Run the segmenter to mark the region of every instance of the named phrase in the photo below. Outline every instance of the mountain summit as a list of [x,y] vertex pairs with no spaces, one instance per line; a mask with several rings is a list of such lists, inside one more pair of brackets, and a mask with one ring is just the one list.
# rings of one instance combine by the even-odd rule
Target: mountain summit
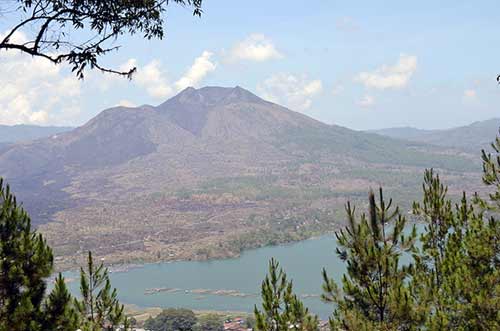
[[209,86],[198,89],[191,87],[186,88],[177,95],[158,106],[159,110],[174,104],[188,104],[208,107],[218,105],[238,102],[267,103],[267,102],[249,91],[238,86],[233,88],[223,87]]
[[[384,184],[403,199],[411,193],[404,188],[413,187],[425,167],[441,168],[444,173],[478,170],[468,155],[452,156],[448,151],[418,143],[411,143],[322,123],[304,115],[264,100],[242,88],[205,87],[200,89],[188,88],[158,106],[116,107],[105,110],[81,127],[49,138],[14,145],[0,152],[0,173],[12,187],[37,224],[56,248],[56,252],[72,261],[79,252],[89,249],[114,261],[131,258],[151,261],[163,257],[166,250],[172,258],[194,258],[198,249],[208,254],[226,256],[240,252],[235,244],[259,230],[266,233],[249,240],[248,247],[266,243],[258,240],[283,241],[289,235],[294,238],[331,228],[332,217],[321,218],[322,213],[341,207],[345,200],[363,196],[369,188]],[[293,217],[287,214],[294,209]]]
[[167,115],[170,120],[193,134],[200,135],[207,122],[210,111],[215,111],[223,107],[235,104],[266,104],[266,102],[250,92],[240,87],[231,88],[215,87],[206,87],[199,89],[188,87],[177,95],[163,103],[159,105],[156,109],[160,112]]

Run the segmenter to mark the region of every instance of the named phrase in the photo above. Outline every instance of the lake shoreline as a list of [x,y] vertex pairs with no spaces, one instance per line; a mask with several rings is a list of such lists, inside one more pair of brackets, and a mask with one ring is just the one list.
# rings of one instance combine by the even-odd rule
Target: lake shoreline
[[[330,231],[322,234],[317,234],[304,239],[274,244],[253,247],[245,249],[238,254],[237,255],[217,256],[205,258],[177,259],[166,259],[155,261],[134,261],[122,263],[106,263],[106,260],[102,261],[111,273],[116,273],[127,272],[133,269],[142,268],[148,265],[152,265],[168,263],[189,262],[205,262],[238,259],[244,254],[251,251],[269,247],[277,247],[290,245],[311,240],[317,240],[326,236],[334,236],[335,231]],[[55,271],[52,276],[55,277],[60,272],[66,273],[69,272],[79,272],[80,267],[76,266],[72,267],[57,267],[57,261]]]

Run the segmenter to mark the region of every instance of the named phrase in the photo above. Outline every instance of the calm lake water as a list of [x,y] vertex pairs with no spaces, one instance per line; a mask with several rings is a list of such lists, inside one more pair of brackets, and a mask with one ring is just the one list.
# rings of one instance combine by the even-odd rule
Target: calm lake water
[[[252,311],[254,304],[259,303],[260,285],[266,274],[268,261],[272,257],[276,258],[285,270],[289,278],[293,279],[296,294],[305,295],[303,300],[311,311],[326,319],[332,312],[332,306],[321,302],[320,298],[322,281],[321,271],[324,267],[332,277],[338,281],[346,269],[334,252],[336,245],[334,237],[325,236],[288,245],[261,248],[245,252],[239,258],[198,262],[190,261],[153,264],[149,264],[123,272],[115,272],[111,274],[112,285],[118,289],[120,298],[123,303],[132,304],[142,307],[181,307],[197,310]],[[246,294],[247,298],[213,294],[214,290],[231,290]],[[173,292],[163,292],[147,295],[147,289],[164,288],[177,289]],[[73,293],[78,293],[78,281],[68,284]],[[77,273],[69,272],[64,275],[69,278],[78,278]],[[200,290],[212,290],[208,293],[200,293]]]

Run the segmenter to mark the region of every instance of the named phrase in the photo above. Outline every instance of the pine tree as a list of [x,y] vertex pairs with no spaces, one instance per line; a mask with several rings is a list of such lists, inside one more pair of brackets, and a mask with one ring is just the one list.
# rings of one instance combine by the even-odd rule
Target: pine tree
[[111,284],[107,270],[102,263],[97,267],[95,267],[91,252],[88,252],[87,269],[81,268],[80,273],[80,289],[82,297],[82,301],[75,301],[77,308],[83,319],[82,326],[82,330],[87,331],[113,330],[118,326],[122,324],[127,326],[128,322],[124,312],[124,306],[117,300],[117,290],[111,288]]
[[77,330],[79,325],[79,316],[74,305],[73,299],[66,286],[64,279],[60,273],[56,279],[54,288],[47,298],[45,303],[43,312],[44,316],[43,321],[43,331],[68,331]]
[[387,205],[383,197],[382,188],[379,192],[379,201],[377,205],[373,191],[369,195],[369,215],[362,214],[359,220],[350,202],[345,206],[348,217],[348,226],[336,234],[338,244],[337,253],[341,260],[347,263],[347,273],[342,278],[342,291],[334,280],[328,277],[327,272],[323,269],[323,276],[324,280],[322,297],[324,301],[336,304],[336,309],[330,320],[331,330],[414,330],[416,322],[413,301],[408,283],[411,273],[411,265],[405,266],[400,264],[400,259],[403,254],[408,254],[414,251],[414,244],[417,236],[415,227],[405,235],[406,219],[400,213],[398,208],[391,209],[392,199]]
[[262,300],[262,311],[255,306],[254,311],[256,322],[256,330],[261,331],[274,331],[297,330],[309,331],[318,330],[318,320],[317,316],[313,316],[293,292],[293,282],[288,280],[285,272],[279,267],[279,263],[273,258],[269,263],[269,272],[262,284],[261,290]]
[[[420,249],[414,256],[416,267],[412,282],[419,310],[425,321],[423,328],[427,330],[491,330],[500,328],[500,310],[499,227],[498,220],[491,215],[487,216],[486,211],[494,209],[500,186],[496,186],[497,192],[490,195],[491,201],[481,200],[476,193],[475,203],[471,203],[464,192],[460,201],[455,206],[447,196],[447,189],[441,182],[439,176],[429,169],[425,174],[423,187],[424,195],[423,203],[414,203],[414,214],[420,217],[426,224],[420,239],[422,244]],[[485,175],[484,182],[491,185],[494,181],[492,175],[496,170],[490,163],[492,158],[483,153]]]
[[[482,150],[483,172],[483,181],[486,185],[494,188],[494,192],[489,195],[489,199],[492,204],[486,205],[483,199],[479,199],[475,202],[481,203],[482,207],[490,207],[487,209],[491,209],[496,211],[500,211],[500,130],[498,135],[495,140],[491,145],[494,155],[488,153],[484,150]],[[478,195],[475,196],[478,198]]]
[[51,249],[41,235],[32,230],[29,216],[17,203],[15,197],[11,194],[9,186],[4,186],[3,180],[0,179],[0,305],[0,331],[12,331],[39,330],[41,317],[41,308],[46,288],[46,278],[50,276],[53,265],[53,257]]

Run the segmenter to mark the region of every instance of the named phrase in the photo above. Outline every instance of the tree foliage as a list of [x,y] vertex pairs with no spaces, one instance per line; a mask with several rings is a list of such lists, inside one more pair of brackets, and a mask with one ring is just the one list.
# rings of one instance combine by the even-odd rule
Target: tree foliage
[[[74,1],[70,0],[15,0],[10,2],[14,8],[9,11],[9,15],[17,15],[20,19],[18,23],[10,29],[0,41],[0,50],[17,50],[33,56],[44,58],[56,64],[68,63],[79,78],[83,78],[85,69],[89,68],[124,75],[130,77],[136,68],[124,71],[108,68],[100,64],[100,58],[107,54],[120,48],[114,42],[120,37],[126,34],[131,35],[139,34],[148,39],[162,39],[165,33],[163,25],[168,5],[174,3],[193,8],[194,15],[201,16],[202,0],[117,0],[113,1],[85,0]],[[17,37],[21,31],[26,39]]]
[[82,329],[92,331],[103,330],[107,328],[112,330],[121,325],[127,325],[128,321],[124,313],[124,307],[117,298],[117,290],[111,287],[108,271],[102,264],[95,266],[91,252],[88,252],[87,269],[81,268],[80,273],[80,289],[82,297],[80,301],[76,300],[75,302],[79,312],[83,318]]
[[216,314],[209,314],[202,316],[198,319],[199,329],[199,330],[204,331],[223,331],[224,329],[224,325],[223,320],[221,316]]
[[254,312],[256,323],[255,329],[259,331],[310,330],[318,330],[318,317],[312,315],[293,291],[293,286],[292,281],[288,280],[286,273],[279,267],[279,263],[273,258],[269,263],[269,269],[268,274],[263,282],[261,287],[262,305],[262,311],[255,306]]
[[417,234],[415,226],[405,235],[406,218],[402,216],[398,208],[391,209],[392,199],[388,203],[384,200],[382,188],[379,192],[379,203],[376,202],[373,192],[369,193],[369,215],[362,214],[359,218],[350,203],[345,206],[348,218],[348,226],[336,234],[338,243],[337,253],[340,259],[347,264],[347,271],[342,280],[342,289],[330,278],[323,269],[324,291],[322,297],[324,301],[336,304],[337,308],[330,322],[333,329],[352,330],[413,330],[414,321],[413,302],[408,282],[411,276],[411,265],[401,265],[400,260],[402,255],[413,252]]
[[89,253],[88,271],[82,270],[81,288],[83,299],[80,303],[72,297],[67,288],[63,277],[60,273],[55,280],[53,289],[46,297],[47,279],[53,271],[53,254],[42,235],[31,229],[30,217],[17,203],[8,186],[4,186],[3,182],[0,178],[0,331],[40,331],[75,330],[79,328],[91,331],[103,330],[109,326],[126,325],[126,319],[123,313],[123,307],[116,298],[116,290],[112,291],[106,269],[101,266],[94,268],[91,254]]
[[[500,328],[500,252],[499,248],[500,232],[500,225],[495,217],[486,213],[487,209],[480,207],[488,204],[484,200],[482,204],[470,202],[465,193],[459,203],[453,205],[451,200],[447,197],[447,188],[442,184],[438,175],[431,170],[426,172],[423,186],[424,196],[423,203],[414,203],[414,213],[422,218],[426,226],[421,236],[421,249],[414,255],[416,270],[412,283],[420,312],[423,318],[423,329],[430,330],[452,329],[457,330],[491,330]],[[489,176],[487,169],[492,169],[485,164],[485,178]],[[490,196],[494,202],[497,192]],[[485,163],[492,158],[483,158]],[[476,196],[476,202],[480,199]]]
[[193,311],[186,309],[180,309],[170,308],[162,311],[159,315],[154,318],[151,318],[147,320],[144,326],[147,329],[153,331],[192,331],[197,323],[197,319]]
[[44,315],[42,325],[42,330],[47,331],[58,331],[77,330],[80,324],[80,317],[74,305],[73,299],[66,286],[63,276],[59,272],[59,274],[55,281],[54,289],[49,295],[44,305],[44,310],[43,308]]
[[494,210],[492,211],[500,212],[500,130],[499,134],[491,145],[494,154],[488,153],[484,150],[482,151],[483,171],[483,180],[484,184],[488,186],[493,188],[493,192],[489,196],[489,201],[481,200],[476,193],[476,203],[480,204],[484,209]]
[[32,230],[29,215],[17,204],[16,199],[10,191],[9,185],[5,186],[2,179],[0,179],[0,303],[0,331],[37,330],[41,319],[41,310],[46,288],[46,278],[51,275],[53,264],[53,257],[51,249],[41,235]]

